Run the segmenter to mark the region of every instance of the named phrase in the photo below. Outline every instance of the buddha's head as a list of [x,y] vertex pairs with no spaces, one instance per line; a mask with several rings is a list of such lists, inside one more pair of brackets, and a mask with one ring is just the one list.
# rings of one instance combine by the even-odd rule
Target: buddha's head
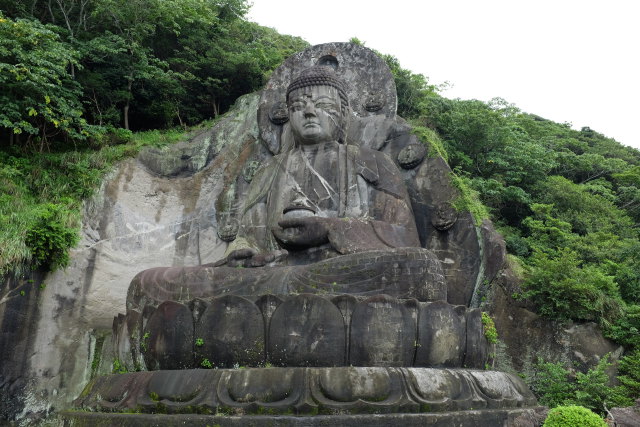
[[311,145],[332,141],[342,142],[345,132],[349,108],[347,95],[343,84],[330,67],[317,66],[305,70],[291,82],[287,90],[287,102],[291,127],[296,144]]

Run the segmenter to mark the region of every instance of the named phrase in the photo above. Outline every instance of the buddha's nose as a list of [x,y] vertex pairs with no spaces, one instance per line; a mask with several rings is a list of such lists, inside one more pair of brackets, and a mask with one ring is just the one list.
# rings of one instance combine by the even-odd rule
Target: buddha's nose
[[310,115],[315,115],[315,107],[313,103],[309,102],[307,102],[305,106],[304,111],[305,116]]

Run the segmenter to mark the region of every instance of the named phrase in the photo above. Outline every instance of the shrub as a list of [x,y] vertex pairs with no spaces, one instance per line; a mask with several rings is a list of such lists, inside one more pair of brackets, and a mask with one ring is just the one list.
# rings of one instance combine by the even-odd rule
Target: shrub
[[605,370],[612,365],[608,362],[609,354],[607,354],[599,361],[597,365],[585,373],[578,372],[576,375],[576,389],[572,403],[583,406],[591,410],[604,413],[604,408],[606,402],[608,407],[608,403],[612,394],[612,389],[607,385],[609,381],[609,377]]
[[535,374],[531,377],[527,377],[527,382],[538,399],[540,404],[553,408],[564,403],[572,398],[574,393],[574,385],[570,382],[569,373],[564,367],[562,363],[556,363],[544,362],[540,358],[535,366]]
[[629,304],[624,306],[623,316],[618,317],[612,324],[605,325],[604,332],[605,336],[626,347],[631,348],[640,348],[640,304]]
[[580,406],[558,406],[550,411],[542,427],[607,427],[607,425],[602,418],[587,408]]
[[623,357],[619,363],[619,376],[617,378],[621,385],[615,388],[618,395],[620,400],[615,401],[616,406],[632,406],[634,399],[640,398],[640,349],[636,349],[635,351]]
[[563,249],[554,254],[550,255],[536,249],[529,259],[529,266],[526,280],[523,286],[525,290],[523,296],[529,299],[537,305],[539,313],[550,318],[563,320],[567,319],[601,321],[615,321],[621,311],[621,301],[617,297],[617,287],[612,276],[608,276],[597,266],[583,263],[576,252],[569,249]]
[[71,213],[64,206],[51,203],[47,203],[42,206],[37,222],[27,231],[25,242],[32,253],[33,258],[39,266],[43,266],[53,270],[62,267],[67,267],[69,260],[68,250],[74,246],[78,242],[79,238],[77,230],[67,225]]
[[541,404],[551,407],[562,405],[580,405],[601,414],[605,413],[605,406],[611,407],[625,401],[624,396],[624,391],[608,386],[609,378],[606,372],[607,368],[611,366],[608,353],[599,361],[597,365],[585,373],[577,372],[574,377],[561,363],[550,363],[539,360],[535,367],[535,374],[527,378],[527,382]]

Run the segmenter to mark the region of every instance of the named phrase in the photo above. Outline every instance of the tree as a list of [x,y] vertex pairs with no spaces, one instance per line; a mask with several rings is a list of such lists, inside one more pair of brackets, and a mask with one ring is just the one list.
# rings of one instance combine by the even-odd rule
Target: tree
[[[52,28],[33,20],[20,19],[14,20],[4,17],[0,12],[0,85],[4,89],[0,93],[0,125],[9,135],[9,144],[20,143],[36,148],[41,151],[48,147],[52,137],[60,135],[78,140],[83,140],[97,130],[82,119],[82,106],[80,102],[81,88],[68,72],[71,64],[78,65],[78,52],[62,41]],[[20,138],[24,133],[28,136],[24,142]]]
[[553,214],[558,218],[571,224],[573,232],[583,235],[591,232],[604,231],[610,231],[625,237],[635,236],[632,226],[632,221],[625,212],[617,208],[608,197],[592,192],[592,187],[576,184],[561,176],[551,176],[536,185],[536,193],[540,202],[553,205]]

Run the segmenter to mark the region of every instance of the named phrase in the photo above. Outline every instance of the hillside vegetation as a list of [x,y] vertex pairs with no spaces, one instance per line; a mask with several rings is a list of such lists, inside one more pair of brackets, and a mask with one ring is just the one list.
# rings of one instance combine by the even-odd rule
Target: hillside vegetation
[[505,237],[511,259],[522,267],[524,274],[524,292],[516,297],[529,299],[537,305],[540,314],[559,320],[595,321],[601,324],[607,336],[625,345],[636,346],[640,343],[640,245],[638,224],[640,220],[640,153],[586,127],[577,132],[565,124],[559,124],[519,110],[502,99],[495,99],[488,103],[475,100],[451,100],[429,92],[416,106],[416,112],[409,116],[415,124],[436,131],[447,153],[449,163],[460,179],[477,192],[481,201],[489,210],[491,217]]
[[402,68],[393,56],[383,55],[394,73],[399,94],[398,113],[412,123],[420,137],[445,155],[455,174],[455,179],[463,188],[479,197],[482,205],[473,207],[474,214],[487,212],[505,238],[511,266],[521,275],[523,292],[512,297],[532,301],[540,315],[559,321],[593,321],[600,324],[605,336],[624,346],[627,351],[619,366],[618,386],[610,388],[605,370],[609,365],[606,357],[588,373],[573,373],[573,367],[540,361],[537,378],[527,378],[542,403],[552,406],[567,404],[582,405],[603,414],[606,407],[632,404],[640,395],[640,185],[640,151],[623,145],[587,127],[577,131],[568,124],[560,124],[520,110],[503,99],[496,98],[487,103],[476,100],[447,99],[423,76]]
[[309,46],[303,39],[284,35],[243,19],[249,5],[243,0],[66,0],[0,0],[0,168],[0,273],[25,267],[56,268],[67,264],[67,252],[78,240],[79,211],[83,199],[91,195],[103,176],[117,160],[135,155],[143,145],[161,145],[178,140],[189,127],[217,117],[228,109],[238,96],[260,89],[273,69],[291,54]]
[[[0,274],[23,265],[52,269],[66,265],[68,249],[77,242],[80,206],[116,161],[136,154],[141,146],[176,142],[187,128],[224,113],[239,95],[260,89],[271,71],[289,55],[308,46],[304,41],[245,20],[248,4],[245,0],[28,0],[0,0],[0,165]],[[478,215],[489,215],[505,237],[509,256],[523,276],[523,292],[515,297],[532,300],[541,315],[554,319],[599,322],[608,337],[630,348],[640,348],[640,153],[586,127],[580,130],[521,111],[503,99],[489,101],[446,99],[425,76],[404,69],[392,55],[382,55],[394,73],[399,97],[399,115],[411,121],[419,135],[447,158],[461,186],[479,194]]]

